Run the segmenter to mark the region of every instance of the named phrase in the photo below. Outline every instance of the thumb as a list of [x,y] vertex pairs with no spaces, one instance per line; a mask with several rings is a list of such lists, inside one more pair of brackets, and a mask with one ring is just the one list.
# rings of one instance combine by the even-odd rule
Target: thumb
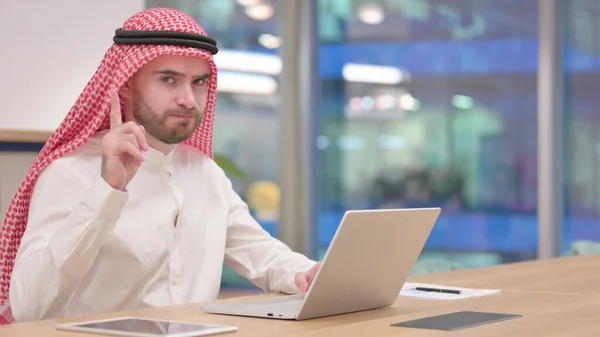
[[297,285],[298,287],[303,293],[307,291],[308,289],[308,281],[306,275],[301,275],[303,276],[298,278],[298,283]]
[[306,281],[307,287],[312,283],[314,278],[316,275],[316,271],[312,271],[307,274],[305,279]]
[[322,262],[319,262],[308,272],[306,278],[309,286],[312,283],[316,275],[319,270],[321,263]]

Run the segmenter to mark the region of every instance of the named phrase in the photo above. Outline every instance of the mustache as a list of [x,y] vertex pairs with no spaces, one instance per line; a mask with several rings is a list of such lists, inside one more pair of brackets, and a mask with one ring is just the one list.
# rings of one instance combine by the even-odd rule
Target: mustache
[[201,110],[194,108],[191,109],[179,108],[177,109],[172,109],[165,111],[165,115],[168,116],[172,115],[187,116],[196,116],[201,114]]

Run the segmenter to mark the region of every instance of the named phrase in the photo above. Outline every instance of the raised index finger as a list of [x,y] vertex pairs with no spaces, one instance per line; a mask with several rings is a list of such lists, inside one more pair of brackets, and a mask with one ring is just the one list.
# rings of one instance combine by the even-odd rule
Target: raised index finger
[[110,123],[110,129],[114,129],[122,125],[122,118],[120,104],[119,97],[116,91],[111,90],[111,100]]

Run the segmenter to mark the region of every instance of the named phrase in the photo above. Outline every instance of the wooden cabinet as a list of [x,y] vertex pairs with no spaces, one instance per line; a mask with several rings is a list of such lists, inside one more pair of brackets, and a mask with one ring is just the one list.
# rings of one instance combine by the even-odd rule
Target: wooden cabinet
[[29,170],[37,155],[37,152],[0,152],[0,211],[2,222],[3,223],[8,208],[18,188]]

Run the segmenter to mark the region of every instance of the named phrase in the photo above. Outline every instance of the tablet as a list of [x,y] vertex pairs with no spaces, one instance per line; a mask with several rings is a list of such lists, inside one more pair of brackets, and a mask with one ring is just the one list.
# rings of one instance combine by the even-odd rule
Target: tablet
[[229,326],[193,323],[129,317],[119,317],[110,319],[60,324],[55,327],[60,330],[74,331],[88,333],[102,334],[115,336],[134,337],[187,337],[204,336],[237,331],[237,327]]

